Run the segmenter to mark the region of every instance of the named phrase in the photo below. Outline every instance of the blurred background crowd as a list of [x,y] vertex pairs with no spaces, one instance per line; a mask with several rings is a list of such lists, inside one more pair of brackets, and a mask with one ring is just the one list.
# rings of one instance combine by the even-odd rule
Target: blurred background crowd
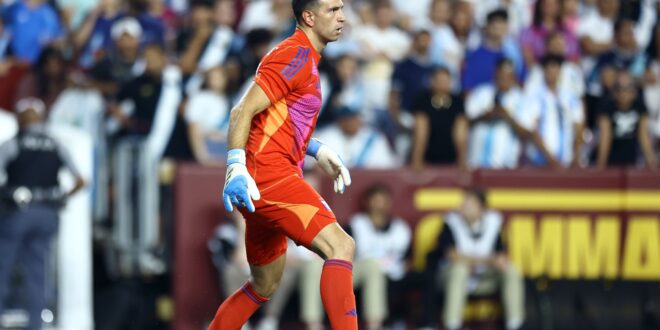
[[[344,0],[346,23],[342,38],[326,47],[319,68],[324,96],[315,136],[338,152],[351,169],[406,169],[422,174],[428,166],[454,166],[464,173],[480,169],[513,169],[525,167],[574,168],[641,167],[656,171],[660,144],[660,0]],[[172,314],[168,298],[172,261],[176,164],[191,162],[222,172],[226,151],[229,112],[253,77],[261,58],[276,44],[294,32],[295,24],[289,0],[4,0],[0,6],[0,141],[9,140],[32,110],[51,127],[75,130],[62,144],[73,149],[73,159],[88,152],[83,172],[91,200],[89,212],[93,220],[95,316],[97,329],[149,329],[166,327]],[[369,329],[411,320],[410,314],[387,313],[385,291],[368,288],[390,280],[389,292],[399,296],[412,283],[429,286],[429,274],[403,282],[411,241],[409,224],[389,217],[390,191],[376,186],[365,194],[364,214],[343,220],[356,236],[358,254],[384,260],[386,278],[372,278],[374,264],[356,265],[356,279],[363,282]],[[439,237],[436,259],[448,258],[471,266],[443,269],[442,281],[470,282],[473,271],[484,264],[497,271],[505,288],[506,328],[520,328],[523,319],[520,276],[508,263],[501,243],[463,255],[454,248],[459,240],[445,233],[462,230],[458,223]],[[227,262],[240,259],[239,220],[226,222],[209,243],[226,288],[239,287],[246,266],[227,267]],[[434,321],[432,308],[413,322],[426,327],[438,322],[449,329],[458,328],[465,298],[458,292],[447,292],[443,316]],[[499,234],[499,216],[486,217],[487,200],[478,189],[467,191],[457,217],[464,220],[487,219]],[[319,303],[313,295],[301,295],[301,317],[311,330],[320,328],[323,321]],[[300,269],[301,282],[312,288],[318,264],[300,263],[292,266]],[[267,308],[263,329],[274,329],[284,308],[285,303]],[[97,310],[114,300],[127,302],[106,313]],[[151,298],[129,298],[135,291]],[[140,317],[124,311],[140,309]],[[301,252],[302,260],[313,258]],[[404,305],[390,310],[405,311]]]

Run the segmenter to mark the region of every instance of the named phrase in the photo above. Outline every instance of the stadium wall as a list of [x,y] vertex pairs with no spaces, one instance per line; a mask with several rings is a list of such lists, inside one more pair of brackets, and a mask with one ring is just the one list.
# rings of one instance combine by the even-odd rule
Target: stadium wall
[[[330,180],[321,180],[320,190],[342,223],[360,208],[362,193],[374,184],[385,184],[393,190],[394,213],[406,219],[415,229],[413,252],[415,268],[423,268],[424,252],[431,248],[440,227],[444,213],[459,205],[461,198],[461,187],[476,185],[487,189],[489,205],[505,214],[504,238],[513,261],[527,277],[545,276],[551,279],[574,280],[607,279],[625,281],[660,281],[660,174],[632,169],[582,170],[551,171],[538,169],[522,169],[511,171],[476,171],[468,175],[451,168],[434,168],[418,174],[403,170],[381,171],[352,170],[353,186],[343,195],[334,195]],[[214,227],[224,218],[220,196],[225,171],[184,164],[179,170],[176,185],[176,215],[174,291],[176,308],[174,328],[178,330],[197,329],[212,316],[220,300],[217,275],[211,264],[206,243]]]

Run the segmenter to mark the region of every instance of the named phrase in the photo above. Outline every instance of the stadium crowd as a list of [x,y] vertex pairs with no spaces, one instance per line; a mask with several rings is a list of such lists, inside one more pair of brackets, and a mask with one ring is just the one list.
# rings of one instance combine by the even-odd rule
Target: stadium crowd
[[[656,170],[660,149],[660,0],[344,0],[346,21],[342,38],[326,47],[319,67],[322,83],[323,103],[315,135],[339,154],[349,167],[375,169],[409,167],[418,173],[428,166],[449,165],[468,171],[481,168],[510,169],[524,166],[562,168],[581,167],[636,166]],[[94,219],[108,222],[120,251],[134,252],[140,266],[134,271],[132,262],[118,262],[119,274],[162,274],[165,266],[154,253],[163,243],[158,236],[161,208],[159,183],[172,184],[172,163],[190,161],[213,167],[225,161],[230,108],[237,102],[267,51],[294,31],[295,24],[289,0],[5,0],[0,7],[0,120],[10,120],[22,100],[41,99],[49,124],[73,126],[88,133],[93,141],[95,164],[90,182],[94,195]],[[348,221],[357,243],[356,281],[365,296],[361,299],[370,329],[402,319],[396,302],[382,297],[407,290],[405,256],[410,244],[410,229],[404,220],[388,218],[389,191],[382,187],[373,187],[364,198],[364,211]],[[490,268],[479,272],[502,280],[508,328],[518,329],[523,321],[520,275],[508,264],[501,241],[489,241],[488,248],[459,251],[471,228],[486,228],[498,236],[501,220],[497,213],[489,213],[483,192],[468,189],[463,205],[454,215],[431,257],[438,260],[446,256],[454,265],[435,275],[436,262],[429,260],[429,273],[416,280],[430,287],[442,282],[474,292],[482,287],[470,281],[472,270]],[[235,253],[235,228],[219,230],[214,252],[228,292],[245,277],[244,256]],[[304,291],[313,292],[320,260],[291,248],[291,276],[300,278]],[[459,328],[465,294],[447,291],[443,321],[447,329]],[[311,330],[320,328],[324,318],[316,295],[305,294],[301,317]],[[283,306],[273,303],[266,311],[262,329],[276,328]]]
[[[574,166],[640,165],[655,168],[660,122],[660,67],[656,1],[497,0],[477,1],[427,0],[419,1],[346,1],[344,9],[348,25],[341,40],[328,46],[320,64],[324,96],[316,134],[337,149],[350,166],[372,168],[410,165],[418,171],[426,164],[451,164],[466,168],[513,168],[524,165],[561,167]],[[30,95],[44,100],[52,120],[85,126],[113,149],[121,138],[146,136],[162,127],[162,157],[212,164],[223,158],[228,113],[266,51],[293,31],[295,24],[286,1],[147,1],[143,0],[63,1],[5,1],[2,6],[0,61],[0,107],[11,112],[18,101]],[[87,121],[90,112],[99,113],[92,122]]]

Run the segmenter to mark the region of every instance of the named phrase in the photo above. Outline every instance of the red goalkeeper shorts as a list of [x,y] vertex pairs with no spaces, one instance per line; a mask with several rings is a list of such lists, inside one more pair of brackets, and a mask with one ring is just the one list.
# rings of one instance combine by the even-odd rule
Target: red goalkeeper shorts
[[312,241],[323,228],[332,223],[336,222],[336,217],[321,196],[306,182],[297,174],[292,174],[269,186],[260,187],[261,200],[254,201],[255,213],[250,213],[244,208],[239,209],[246,220],[246,249],[248,262],[253,265],[265,265],[270,263],[286,252],[287,248],[287,236],[297,244],[310,248]]

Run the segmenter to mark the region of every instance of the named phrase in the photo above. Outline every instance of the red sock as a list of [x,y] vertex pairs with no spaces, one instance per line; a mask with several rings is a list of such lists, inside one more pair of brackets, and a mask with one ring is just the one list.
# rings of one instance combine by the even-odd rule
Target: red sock
[[353,290],[352,271],[352,263],[348,261],[333,259],[329,259],[325,261],[321,277],[321,295],[323,304],[330,321],[332,329],[349,330],[358,329],[358,324],[355,299]]
[[213,320],[207,330],[238,330],[247,322],[250,317],[263,303],[269,300],[261,296],[254,291],[250,283],[248,282],[235,292],[220,305]]

